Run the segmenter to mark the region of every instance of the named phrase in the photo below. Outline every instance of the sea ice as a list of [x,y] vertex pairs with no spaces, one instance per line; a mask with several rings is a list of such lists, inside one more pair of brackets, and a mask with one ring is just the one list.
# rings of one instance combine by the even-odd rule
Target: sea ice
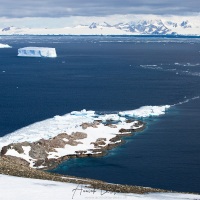
[[[2,147],[11,143],[23,142],[24,141],[33,142],[38,140],[42,138],[48,139],[57,135],[60,133],[70,133],[78,131],[82,132],[84,130],[79,126],[83,123],[91,123],[95,120],[101,120],[105,121],[108,120],[121,121],[122,123],[126,121],[126,117],[143,117],[158,116],[164,114],[167,109],[171,107],[167,105],[162,106],[144,106],[140,108],[133,110],[120,112],[115,114],[105,114],[101,115],[95,114],[95,111],[89,111],[85,110],[71,112],[62,116],[56,116],[52,118],[41,121],[22,128],[4,136],[5,137],[0,137],[0,151]],[[118,129],[111,129],[111,135],[109,129],[111,128],[105,127],[103,128],[99,127],[99,133],[95,128],[96,136],[95,134],[96,139],[102,137],[102,133],[106,138],[106,134],[109,139],[113,137],[113,134],[117,134],[120,128],[126,128],[124,123],[122,127],[118,124]],[[87,132],[91,129],[89,127],[86,133],[92,136],[94,131],[92,128],[91,133]]]
[[162,106],[144,106],[137,109],[131,111],[127,111],[119,112],[119,115],[123,117],[144,117],[157,116],[165,114],[165,111],[170,108],[170,105],[166,105]]
[[95,111],[90,111],[92,110],[88,111],[87,111],[84,109],[80,111],[73,111],[70,113],[71,115],[80,116],[95,116]]
[[0,43],[0,48],[10,48],[12,47],[7,44],[4,44]]
[[57,57],[56,51],[55,48],[39,47],[26,47],[18,49],[18,56],[34,57]]

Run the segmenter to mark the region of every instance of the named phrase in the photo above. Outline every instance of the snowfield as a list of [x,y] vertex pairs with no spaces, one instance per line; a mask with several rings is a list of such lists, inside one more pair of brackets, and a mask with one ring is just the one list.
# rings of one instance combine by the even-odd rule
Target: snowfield
[[76,200],[97,199],[112,199],[143,200],[187,200],[200,200],[200,195],[187,194],[175,193],[159,193],[139,194],[115,193],[107,191],[98,190],[93,188],[89,188],[85,185],[81,185],[69,183],[64,183],[52,181],[24,178],[5,175],[0,175],[0,199],[3,200],[26,200],[24,199],[33,200],[39,199],[46,200],[68,200],[72,199]]

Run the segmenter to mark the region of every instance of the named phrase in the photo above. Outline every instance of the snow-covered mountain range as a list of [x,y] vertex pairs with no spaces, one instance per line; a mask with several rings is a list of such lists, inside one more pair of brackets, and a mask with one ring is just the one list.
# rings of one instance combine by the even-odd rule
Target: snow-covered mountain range
[[88,25],[79,25],[72,27],[56,28],[52,29],[48,28],[18,28],[13,26],[9,27],[2,28],[0,31],[0,35],[196,35],[200,36],[200,25],[198,20],[188,21],[190,20],[179,20],[171,21],[164,19],[160,19],[146,20],[140,19],[142,20],[134,20],[129,22],[125,22],[117,23],[112,25],[106,22],[98,23],[94,22]]

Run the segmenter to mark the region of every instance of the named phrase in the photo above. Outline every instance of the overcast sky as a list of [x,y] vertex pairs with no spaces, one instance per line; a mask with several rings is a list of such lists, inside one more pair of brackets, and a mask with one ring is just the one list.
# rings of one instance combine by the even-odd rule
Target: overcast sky
[[199,14],[200,10],[200,0],[0,0],[0,18],[8,19],[9,20],[14,19],[21,18],[20,22],[23,22],[22,18],[33,18],[37,17],[42,18],[63,18],[76,16],[95,17],[104,17],[114,15],[140,14],[168,15],[195,15]]
[[6,17],[12,17],[16,18],[21,17],[64,17],[72,15],[84,16],[101,16],[115,14],[171,14],[182,15],[200,12],[200,0],[0,0],[0,15]]

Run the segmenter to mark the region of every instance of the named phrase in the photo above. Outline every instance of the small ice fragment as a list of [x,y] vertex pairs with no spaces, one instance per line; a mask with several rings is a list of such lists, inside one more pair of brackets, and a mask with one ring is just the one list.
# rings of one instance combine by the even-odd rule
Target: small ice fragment
[[13,48],[7,44],[4,44],[0,43],[0,48]]

